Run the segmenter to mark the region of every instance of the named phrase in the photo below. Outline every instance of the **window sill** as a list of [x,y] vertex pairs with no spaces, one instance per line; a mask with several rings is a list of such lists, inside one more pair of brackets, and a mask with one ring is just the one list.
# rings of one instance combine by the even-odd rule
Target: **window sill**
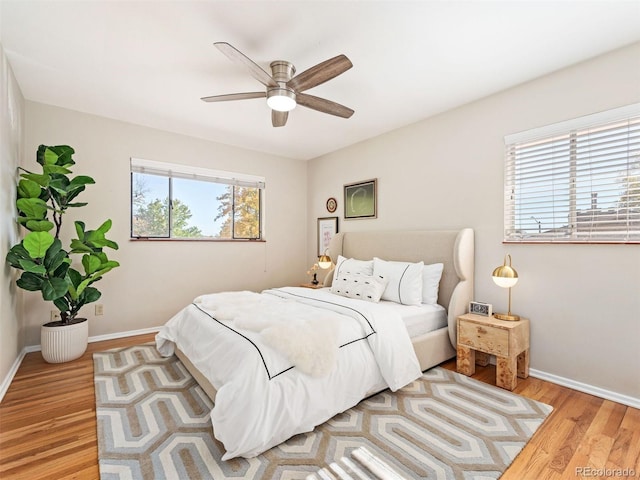
[[203,242],[226,243],[266,243],[266,239],[223,239],[201,238],[169,238],[147,237],[132,237],[128,239],[133,242]]

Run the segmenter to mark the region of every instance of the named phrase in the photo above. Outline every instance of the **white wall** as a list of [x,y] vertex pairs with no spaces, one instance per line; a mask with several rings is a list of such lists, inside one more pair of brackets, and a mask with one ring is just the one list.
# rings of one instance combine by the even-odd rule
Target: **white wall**
[[[534,369],[640,399],[640,245],[503,245],[503,139],[505,135],[640,101],[640,43],[566,69],[498,94],[311,161],[309,167],[309,201],[308,252],[315,252],[316,217],[330,216],[324,207],[327,198],[333,196],[339,200],[340,231],[474,227],[476,234],[476,258],[475,299],[493,304],[495,312],[506,310],[507,292],[493,284],[490,276],[493,269],[502,263],[505,253],[510,253],[521,280],[513,290],[513,312],[531,319],[531,365]],[[343,221],[343,184],[378,177],[378,219]]]
[[[70,212],[64,221],[63,236],[67,239],[73,232],[73,219],[86,220],[87,228],[94,229],[107,218],[112,218],[113,227],[107,236],[120,244],[120,250],[108,254],[122,266],[110,272],[96,285],[103,293],[104,316],[94,317],[94,304],[86,306],[81,313],[90,319],[90,336],[148,328],[161,325],[198,295],[217,291],[242,289],[259,290],[303,281],[306,268],[306,163],[214,143],[32,102],[26,102],[25,166],[35,166],[35,152],[39,144],[69,144],[76,150],[74,173],[90,175],[97,181],[77,198],[89,202],[87,206]],[[135,157],[259,175],[266,177],[266,242],[220,242],[130,241],[130,157]],[[52,305],[42,301],[39,295],[25,292],[26,345],[39,345],[39,326],[47,321]]]
[[6,377],[23,347],[20,329],[22,313],[21,306],[21,295],[14,282],[16,275],[4,260],[8,251],[19,239],[15,218],[15,204],[17,169],[21,155],[22,145],[24,100],[5,56],[4,50],[0,44],[0,260],[2,264],[0,279],[0,382]]

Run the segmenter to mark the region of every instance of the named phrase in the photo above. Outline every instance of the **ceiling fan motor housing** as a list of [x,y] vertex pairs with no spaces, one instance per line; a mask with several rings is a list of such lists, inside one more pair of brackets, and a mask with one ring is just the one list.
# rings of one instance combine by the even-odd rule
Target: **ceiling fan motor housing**
[[290,62],[279,60],[271,62],[270,66],[272,71],[272,78],[278,83],[279,87],[268,88],[267,93],[267,103],[270,108],[279,111],[289,111],[296,107],[296,93],[285,85],[295,74],[295,67]]

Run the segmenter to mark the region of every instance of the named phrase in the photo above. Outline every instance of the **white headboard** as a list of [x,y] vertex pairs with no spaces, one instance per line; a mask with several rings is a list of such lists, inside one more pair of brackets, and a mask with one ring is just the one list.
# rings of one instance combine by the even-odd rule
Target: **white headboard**
[[[371,232],[342,232],[335,235],[329,246],[329,254],[334,261],[340,256],[370,261],[374,256],[387,260],[414,262],[422,261],[426,264],[443,263],[444,267],[439,290],[438,303],[446,308],[448,313],[449,333],[452,345],[456,345],[456,318],[467,311],[469,302],[473,299],[474,258],[474,231],[468,227],[460,230],[377,231]],[[330,286],[334,275],[328,274],[324,281],[324,286]]]

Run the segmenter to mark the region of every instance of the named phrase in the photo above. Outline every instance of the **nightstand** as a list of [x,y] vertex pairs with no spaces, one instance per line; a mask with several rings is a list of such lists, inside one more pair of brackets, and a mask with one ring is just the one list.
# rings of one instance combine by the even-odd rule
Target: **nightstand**
[[465,314],[457,317],[457,372],[469,376],[475,374],[475,364],[487,365],[489,361],[489,355],[496,355],[496,385],[511,391],[517,385],[517,377],[527,378],[529,374],[529,320],[522,318],[518,321],[506,321],[474,314]]
[[305,284],[301,284],[298,286],[307,288],[316,289],[323,288],[323,285],[320,283],[315,285],[311,283],[303,283]]

